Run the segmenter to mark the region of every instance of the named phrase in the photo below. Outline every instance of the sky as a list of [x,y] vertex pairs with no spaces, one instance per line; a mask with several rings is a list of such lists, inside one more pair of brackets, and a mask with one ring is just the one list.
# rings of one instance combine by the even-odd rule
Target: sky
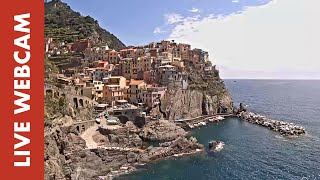
[[75,10],[84,15],[89,15],[98,20],[101,26],[115,35],[127,45],[142,45],[165,39],[191,44],[195,48],[201,48],[209,52],[211,61],[219,68],[221,77],[225,79],[320,79],[320,21],[319,0],[163,0],[159,1],[149,0],[63,0]]

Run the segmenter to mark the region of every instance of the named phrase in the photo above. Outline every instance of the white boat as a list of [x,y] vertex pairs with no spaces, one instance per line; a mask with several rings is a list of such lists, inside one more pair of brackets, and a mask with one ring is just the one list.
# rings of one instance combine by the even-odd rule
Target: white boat
[[188,124],[189,128],[193,129],[195,127],[193,125],[189,124],[189,126]]
[[218,116],[217,119],[218,120],[220,121],[226,119],[224,117],[220,116]]
[[206,122],[199,122],[200,125],[205,126],[206,124]]

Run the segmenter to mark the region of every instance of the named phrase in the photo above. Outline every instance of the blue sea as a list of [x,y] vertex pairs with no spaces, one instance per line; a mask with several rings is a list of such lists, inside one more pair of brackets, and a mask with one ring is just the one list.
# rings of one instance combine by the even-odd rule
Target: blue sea
[[199,142],[207,146],[209,140],[221,140],[225,142],[224,148],[218,153],[175,158],[159,161],[146,166],[132,174],[117,179],[142,180],[214,180],[227,179],[233,180],[242,179],[246,180],[254,179],[273,180],[277,179],[300,180],[313,180],[320,179],[320,81],[304,80],[235,80],[224,80],[233,97],[235,104],[242,102],[249,105],[250,110],[275,119],[296,123],[305,127],[307,134],[297,138],[291,139],[280,136],[279,134],[263,127],[245,122],[235,118],[229,118],[222,122],[209,124],[209,126],[196,129],[192,132]]

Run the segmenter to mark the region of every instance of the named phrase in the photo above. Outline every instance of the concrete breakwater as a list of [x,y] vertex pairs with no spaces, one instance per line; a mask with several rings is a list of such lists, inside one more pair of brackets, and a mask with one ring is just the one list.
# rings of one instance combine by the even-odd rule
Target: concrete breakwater
[[263,126],[275,131],[279,132],[281,135],[286,136],[296,136],[300,135],[305,134],[305,130],[303,127],[296,125],[295,124],[282,121],[274,120],[267,118],[264,116],[250,112],[243,111],[238,114],[238,117],[245,121]]
[[208,123],[213,122],[219,122],[225,119],[225,117],[229,117],[233,115],[231,114],[221,114],[219,115],[205,115],[193,118],[185,119],[183,119],[175,120],[175,123],[179,126],[187,130],[193,129],[196,128],[203,126],[206,126]]

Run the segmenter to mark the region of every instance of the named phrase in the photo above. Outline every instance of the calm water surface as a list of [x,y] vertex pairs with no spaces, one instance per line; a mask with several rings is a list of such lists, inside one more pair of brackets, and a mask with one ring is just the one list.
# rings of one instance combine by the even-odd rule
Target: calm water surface
[[149,165],[131,175],[125,176],[117,179],[142,180],[195,180],[228,179],[282,179],[313,180],[320,179],[320,81],[265,80],[229,80],[225,80],[226,84],[232,95],[235,103],[243,102],[250,105],[249,109],[260,114],[277,119],[293,122],[306,127],[307,135],[298,138],[290,139],[279,136],[277,133],[256,125],[241,121],[236,118],[229,118],[222,122],[198,129],[194,130],[193,135],[197,137],[198,141],[207,147],[208,141],[212,139],[221,140],[225,142],[224,149],[218,153],[176,158],[160,161]]

